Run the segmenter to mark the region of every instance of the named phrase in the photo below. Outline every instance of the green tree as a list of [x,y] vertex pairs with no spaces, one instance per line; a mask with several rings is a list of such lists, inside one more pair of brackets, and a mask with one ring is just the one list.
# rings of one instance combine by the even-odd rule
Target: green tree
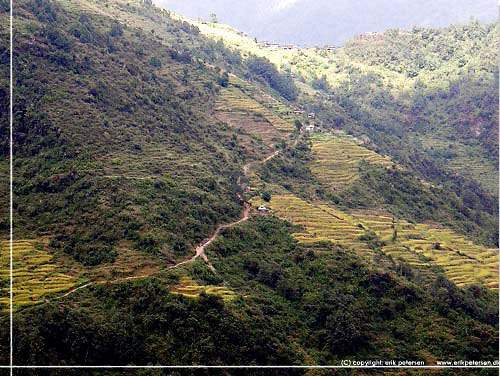
[[303,124],[299,121],[301,120],[296,119],[295,122],[295,126],[297,130],[298,131],[300,132],[303,126]]
[[314,89],[323,91],[327,92],[330,90],[330,86],[327,80],[326,75],[324,75],[320,78],[315,78],[312,82],[311,84]]
[[262,193],[261,197],[264,201],[269,202],[270,202],[271,198],[271,193],[267,191],[266,191]]
[[219,77],[218,82],[222,87],[228,87],[229,83],[229,76],[228,72],[224,72],[222,75],[222,76]]
[[149,64],[153,66],[154,67],[160,68],[162,65],[162,64],[158,57],[154,56],[149,60]]

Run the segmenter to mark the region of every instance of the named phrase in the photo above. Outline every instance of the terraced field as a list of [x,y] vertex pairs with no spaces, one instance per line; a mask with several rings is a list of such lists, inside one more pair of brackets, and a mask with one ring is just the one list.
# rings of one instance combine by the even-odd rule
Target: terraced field
[[[250,114],[234,112],[217,112],[216,115],[217,119],[234,128],[242,129],[269,147],[278,142],[283,138],[283,134],[278,130],[266,119],[250,115]],[[256,145],[251,145],[249,146],[255,148]]]
[[[64,291],[74,287],[77,281],[77,277],[65,274],[63,268],[57,264],[53,262],[53,257],[43,250],[43,243],[36,240],[19,240],[14,242],[13,293],[13,301],[15,310],[27,305],[37,304],[43,301],[43,296],[49,293]],[[6,239],[0,242],[0,281],[2,282],[0,292],[0,306],[2,311],[8,311],[9,297],[9,277],[10,273],[9,264],[9,243]]]
[[475,283],[483,284],[491,288],[498,288],[498,250],[486,248],[476,245],[447,229],[433,228],[424,224],[418,224],[415,228],[401,231],[401,237],[397,242],[398,248],[391,251],[397,253],[403,251],[402,256],[407,259],[415,257],[419,259],[429,258],[431,263],[442,268],[450,279],[459,286],[463,286]]
[[364,230],[357,225],[352,217],[347,214],[334,209],[325,205],[314,205],[291,194],[286,194],[282,195],[273,195],[270,203],[265,203],[258,199],[254,200],[251,204],[258,205],[263,204],[271,208],[275,214],[295,224],[304,226],[304,231],[292,234],[298,241],[304,243],[312,243],[322,241],[331,241],[353,249],[358,255],[368,260],[373,257],[373,251],[367,247],[366,243],[357,240],[360,236],[364,234]]
[[102,172],[105,178],[124,178],[140,180],[154,179],[163,177],[166,170],[174,176],[184,176],[205,167],[200,161],[195,161],[188,155],[184,156],[174,152],[165,144],[158,142],[144,147],[140,153],[133,152],[126,154],[122,152],[121,153],[110,150],[106,157],[103,157],[105,166]]
[[459,156],[448,163],[447,167],[451,170],[456,172],[465,177],[471,178],[479,182],[484,189],[494,194],[498,194],[499,184],[499,175],[497,167],[494,162],[485,158],[463,156]]
[[231,290],[223,286],[211,286],[213,285],[201,286],[199,285],[189,277],[181,277],[179,285],[174,288],[171,292],[174,294],[181,295],[191,298],[197,298],[200,294],[204,292],[208,295],[212,295],[221,297],[225,302],[235,299],[237,296],[237,294]]
[[385,241],[388,245],[382,248],[385,253],[396,258],[400,257],[412,265],[425,267],[434,266],[442,267],[449,279],[459,286],[464,286],[470,284],[482,284],[491,288],[498,288],[498,249],[482,247],[455,233],[449,229],[428,224],[413,224],[403,220],[399,220],[394,225],[397,231],[396,241],[392,240],[394,233],[392,219],[388,214],[364,211],[350,213],[356,220],[376,233],[381,240]]
[[449,156],[446,158],[442,157],[444,165],[447,169],[461,175],[472,179],[480,183],[483,188],[494,194],[498,194],[499,184],[499,176],[497,164],[486,155],[484,150],[464,145],[456,141],[450,144],[450,141],[429,137],[422,140],[427,153],[438,153]]
[[358,168],[359,162],[364,161],[373,164],[387,167],[391,167],[395,164],[387,157],[384,157],[358,144],[354,138],[347,136],[342,137],[330,135],[316,135],[311,138],[313,143],[312,150],[314,159],[310,164],[311,171],[317,176],[319,180],[329,185],[335,189],[341,189],[347,187],[359,178]]
[[[498,288],[498,250],[487,248],[477,245],[448,229],[426,224],[414,224],[401,220],[394,222],[390,214],[381,212],[359,211],[347,213],[322,204],[313,204],[290,194],[275,194],[268,204],[256,198],[251,204],[258,205],[263,204],[271,208],[275,214],[296,224],[304,226],[304,231],[295,233],[294,237],[301,243],[309,243],[321,241],[330,241],[347,247],[369,262],[373,262],[375,253],[363,242],[358,239],[367,230],[372,230],[386,245],[381,250],[396,259],[401,258],[410,264],[416,266],[423,275],[430,275],[432,266],[442,268],[448,278],[460,286],[479,284],[492,288]],[[392,239],[396,228],[396,239]]]
[[232,75],[231,74],[229,87],[222,89],[216,104],[216,111],[223,113],[235,113],[250,116],[254,119],[267,122],[278,131],[289,132],[293,131],[295,127],[293,122],[294,118],[290,114],[290,110],[283,104],[268,95],[258,92],[255,88]]
[[258,89],[255,85],[241,79],[237,76],[231,74],[229,82],[230,86],[236,87],[240,89],[247,95],[255,99],[265,107],[271,110],[282,119],[293,123],[296,117],[293,113],[293,109],[289,106],[283,102],[277,99],[265,92]]

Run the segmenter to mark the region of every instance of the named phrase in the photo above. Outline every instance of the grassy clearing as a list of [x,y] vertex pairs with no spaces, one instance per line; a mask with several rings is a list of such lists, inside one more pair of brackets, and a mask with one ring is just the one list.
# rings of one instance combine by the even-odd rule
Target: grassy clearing
[[[14,311],[24,306],[36,304],[43,301],[43,296],[50,293],[54,293],[64,291],[74,287],[78,279],[76,276],[66,274],[63,267],[53,262],[53,257],[44,250],[46,239],[28,240],[15,240],[13,247],[14,256],[13,275],[13,295]],[[0,304],[2,311],[8,311],[9,297],[9,277],[10,273],[9,262],[9,241],[5,240],[0,242],[0,280],[1,284],[0,295]]]
[[381,166],[390,167],[395,165],[388,157],[384,157],[356,143],[356,139],[347,136],[341,137],[326,135],[316,136],[312,138],[313,143],[312,148],[314,159],[310,164],[311,171],[317,176],[319,180],[331,186],[336,189],[342,189],[355,182],[359,177],[358,168],[358,164],[362,161]]
[[181,277],[180,280],[179,285],[175,286],[173,290],[171,291],[173,294],[182,295],[189,298],[198,298],[201,293],[204,293],[208,295],[212,295],[221,297],[225,302],[230,301],[236,298],[237,294],[231,290],[223,286],[215,286],[211,285],[201,286],[189,277]]

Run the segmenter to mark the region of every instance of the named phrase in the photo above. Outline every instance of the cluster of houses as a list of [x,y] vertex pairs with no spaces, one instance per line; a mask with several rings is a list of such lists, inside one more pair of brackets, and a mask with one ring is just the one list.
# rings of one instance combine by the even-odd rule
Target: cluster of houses
[[[305,130],[313,133],[318,126],[317,124],[310,124],[305,127]],[[295,115],[305,115],[305,111],[301,109],[297,109],[293,111],[294,116]],[[314,112],[310,112],[312,113],[307,114],[307,118],[312,120],[316,119],[316,115]]]
[[383,40],[384,38],[384,33],[382,32],[366,32],[364,33],[359,35],[354,39],[361,40]]
[[292,50],[299,49],[299,47],[294,45],[281,45],[277,43],[267,42],[268,41],[263,41],[258,43],[260,47],[264,48],[275,49]]
[[334,46],[330,46],[328,45],[326,46],[316,46],[312,47],[313,49],[323,51],[330,51],[330,52],[335,50],[339,47]]
[[[296,109],[298,110],[294,110],[293,113],[295,115],[304,115],[305,113],[305,111],[300,109]],[[313,112],[312,112],[307,115],[308,119],[314,119],[316,118],[316,114]]]
[[[278,43],[274,43],[266,41],[263,41],[258,43],[259,47],[277,50],[279,49],[284,50],[296,50],[300,49],[300,47],[295,45],[288,44],[284,45],[282,45]],[[326,51],[332,51],[336,49],[338,47],[328,45],[326,46],[319,46],[309,47],[317,50]]]

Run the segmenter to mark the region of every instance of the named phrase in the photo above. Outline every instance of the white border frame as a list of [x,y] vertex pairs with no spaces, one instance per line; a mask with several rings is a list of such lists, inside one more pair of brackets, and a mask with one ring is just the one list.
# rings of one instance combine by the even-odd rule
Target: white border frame
[[[10,219],[9,251],[10,273],[10,289],[9,298],[10,314],[9,318],[10,326],[9,334],[10,346],[10,364],[7,366],[0,366],[0,369],[10,369],[10,375],[13,376],[14,369],[338,369],[342,368],[353,369],[424,369],[471,368],[475,369],[492,368],[500,369],[500,365],[482,366],[441,366],[437,365],[429,366],[252,366],[235,365],[231,366],[205,366],[201,365],[193,366],[138,366],[134,365],[126,366],[65,366],[61,365],[57,366],[39,366],[35,365],[17,366],[13,364],[13,259],[13,152],[13,0],[10,0],[10,53],[9,57],[10,71],[10,86],[9,93],[10,97],[9,112],[9,134],[10,138],[9,155],[10,185],[9,211]],[[498,255],[499,261],[499,283],[500,281],[500,251]],[[498,62],[500,67],[500,54],[497,50],[498,55]],[[500,307],[500,288],[498,292],[499,298],[499,309]],[[499,215],[500,213],[500,198],[499,200]],[[500,16],[496,21],[500,23]],[[499,342],[499,356],[500,354],[500,340]],[[499,13],[500,11],[500,1],[499,3]],[[500,105],[500,95],[499,97],[499,107]],[[500,142],[498,146],[500,152]],[[500,325],[500,315],[499,317],[499,327]]]
[[10,98],[9,121],[10,135],[9,158],[10,180],[9,206],[10,224],[9,258],[10,268],[10,286],[9,301],[10,315],[9,319],[10,325],[9,331],[10,349],[10,375],[13,376],[13,0],[10,0],[10,52],[9,56],[10,70],[10,89],[9,94]]

